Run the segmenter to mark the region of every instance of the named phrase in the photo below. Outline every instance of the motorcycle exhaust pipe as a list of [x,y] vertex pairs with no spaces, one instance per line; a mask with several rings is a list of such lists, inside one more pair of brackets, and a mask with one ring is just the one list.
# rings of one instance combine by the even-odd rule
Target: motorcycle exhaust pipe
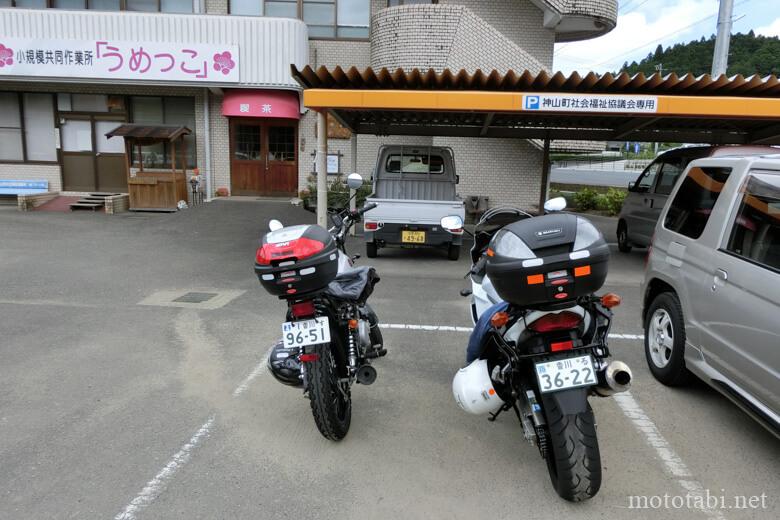
[[604,370],[598,371],[598,384],[593,389],[596,394],[603,397],[611,396],[617,393],[624,392],[630,388],[633,377],[631,370],[628,365],[621,361],[610,361]]

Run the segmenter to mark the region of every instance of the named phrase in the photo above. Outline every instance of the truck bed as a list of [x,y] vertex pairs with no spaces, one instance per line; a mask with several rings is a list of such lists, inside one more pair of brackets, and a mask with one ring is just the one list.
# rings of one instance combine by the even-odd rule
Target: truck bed
[[415,200],[368,198],[367,203],[376,203],[377,207],[365,214],[367,220],[380,222],[405,224],[409,223],[420,224],[439,225],[442,217],[452,215],[457,215],[464,219],[465,213],[463,200]]

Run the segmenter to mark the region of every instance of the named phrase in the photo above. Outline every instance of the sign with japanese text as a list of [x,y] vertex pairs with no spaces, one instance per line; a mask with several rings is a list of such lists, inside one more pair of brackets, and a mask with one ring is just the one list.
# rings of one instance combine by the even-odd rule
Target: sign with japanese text
[[522,99],[522,109],[528,111],[573,112],[594,113],[656,113],[658,109],[658,100],[656,96],[624,95],[557,94],[523,94]]
[[238,47],[229,45],[181,43],[141,42],[129,42],[109,40],[42,40],[7,38],[0,37],[0,76],[26,76],[170,81],[237,83],[239,79],[239,62]]

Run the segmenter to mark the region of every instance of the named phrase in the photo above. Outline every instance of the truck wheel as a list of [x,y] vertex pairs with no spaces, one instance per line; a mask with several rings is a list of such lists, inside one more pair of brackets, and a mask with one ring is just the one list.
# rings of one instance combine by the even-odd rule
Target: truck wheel
[[376,242],[367,242],[366,245],[366,256],[369,258],[376,258],[377,256],[377,250],[378,250]]
[[448,259],[453,261],[457,261],[459,259],[460,253],[460,249],[461,249],[460,245],[452,244],[450,244],[448,248]]
[[617,233],[618,248],[620,252],[627,253],[631,253],[632,247],[627,237],[627,226],[625,222],[621,221],[618,226]]

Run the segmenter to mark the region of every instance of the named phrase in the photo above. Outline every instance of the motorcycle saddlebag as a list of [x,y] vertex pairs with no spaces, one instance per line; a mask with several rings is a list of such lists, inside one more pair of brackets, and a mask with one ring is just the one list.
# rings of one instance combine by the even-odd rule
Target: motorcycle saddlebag
[[487,253],[486,271],[500,297],[504,300],[517,306],[528,307],[567,302],[581,296],[596,292],[605,282],[609,257],[609,249],[601,233],[587,220],[579,216],[567,214],[553,214],[522,220],[509,224],[497,232],[491,241]]
[[300,225],[283,228],[269,233],[264,236],[256,253],[255,272],[263,287],[271,294],[283,298],[295,298],[324,289],[336,276],[338,269],[338,251],[334,240],[328,231],[317,225]]

